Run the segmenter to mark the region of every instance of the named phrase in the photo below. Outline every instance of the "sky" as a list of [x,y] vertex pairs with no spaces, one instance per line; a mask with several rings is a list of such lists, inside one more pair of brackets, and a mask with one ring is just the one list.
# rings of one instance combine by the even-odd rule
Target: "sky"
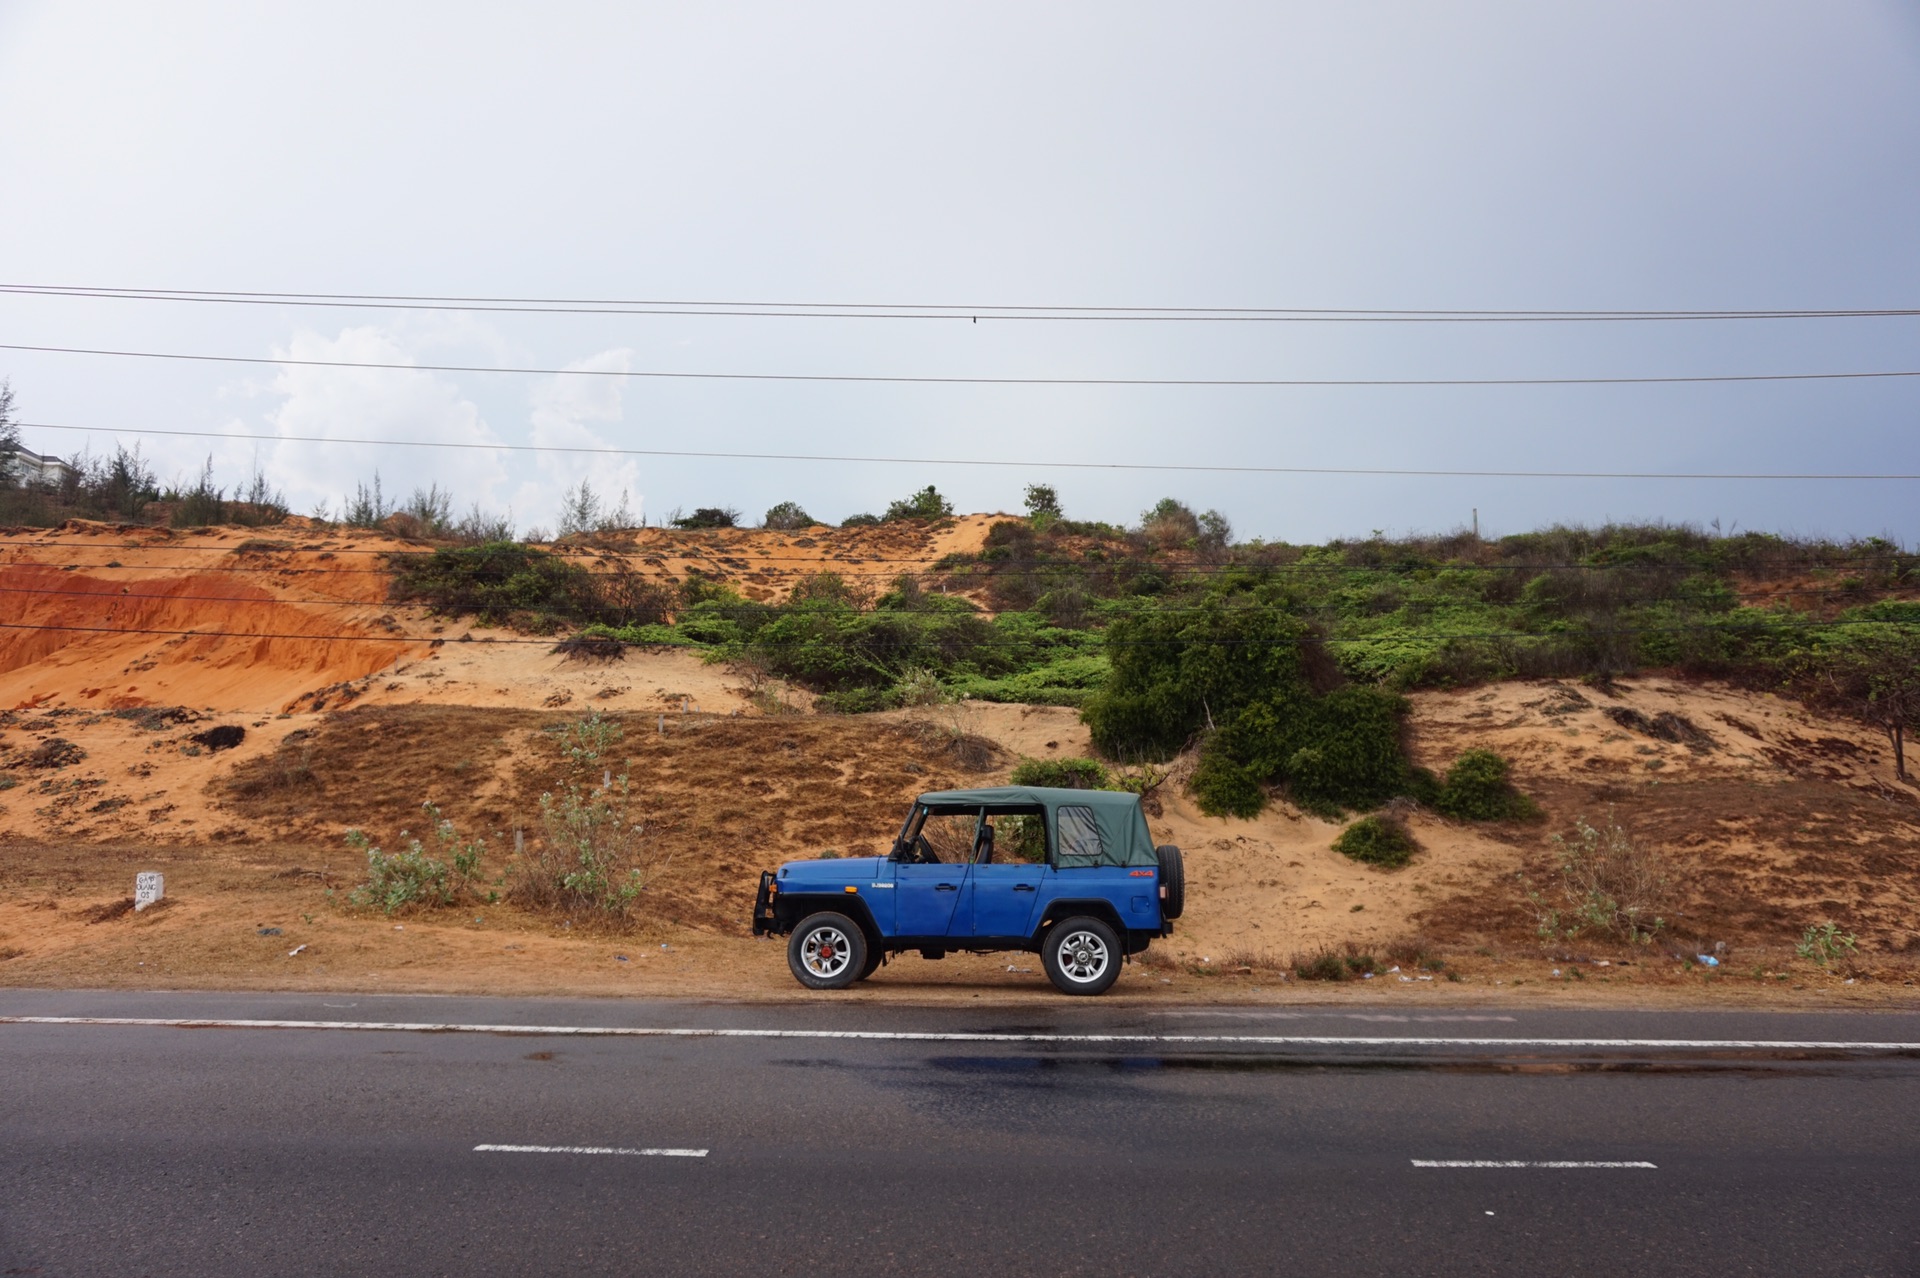
[[[1603,310],[1920,308],[1920,8],[1905,0],[1504,3],[837,3],[79,4],[0,1],[0,284],[405,295],[1050,306]],[[1127,522],[1168,494],[1229,516],[1238,536],[1299,541],[1480,527],[1491,535],[1552,524],[1655,519],[1795,534],[1920,539],[1920,483],[1286,475],[1170,467],[1920,474],[1920,380],[1523,387],[1153,387],[751,382],[227,364],[0,350],[29,447],[64,455],[137,442],[166,479],[191,477],[208,456],[231,483],[257,465],[303,514],[379,474],[388,493],[433,483],[528,526],[553,526],[562,492],[582,479],[658,521],[676,508],[734,506],[751,518],[787,499],[832,522],[934,484],[963,511],[1018,510],[1026,483],[1052,483],[1071,517]],[[1318,379],[1571,377],[1920,370],[1920,318],[1552,325],[1215,324],[557,315],[199,304],[0,295],[0,343],[149,352],[509,368],[952,377]],[[286,437],[908,458],[848,463],[537,453],[291,440]],[[260,436],[251,442],[132,433],[140,429]]]

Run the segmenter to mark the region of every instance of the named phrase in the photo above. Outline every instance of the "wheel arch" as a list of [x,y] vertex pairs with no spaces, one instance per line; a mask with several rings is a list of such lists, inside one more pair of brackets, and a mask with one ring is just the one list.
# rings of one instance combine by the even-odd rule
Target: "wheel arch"
[[1101,898],[1060,898],[1048,904],[1032,933],[1030,939],[1036,950],[1041,946],[1048,931],[1056,924],[1070,917],[1081,916],[1095,917],[1113,929],[1124,945],[1128,930],[1118,911],[1111,902]]
[[885,941],[866,901],[855,893],[782,893],[776,904],[776,915],[782,934],[790,933],[803,920],[812,914],[828,912],[841,914],[852,920],[862,929],[868,947],[884,949]]

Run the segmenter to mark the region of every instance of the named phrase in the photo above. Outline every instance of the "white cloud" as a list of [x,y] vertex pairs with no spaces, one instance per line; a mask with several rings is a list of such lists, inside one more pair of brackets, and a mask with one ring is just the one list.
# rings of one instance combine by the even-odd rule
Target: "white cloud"
[[[607,448],[616,445],[586,423],[620,422],[623,415],[624,379],[604,376],[570,376],[563,374],[543,380],[532,392],[531,442],[542,447]],[[557,520],[560,493],[585,479],[613,507],[626,495],[636,516],[642,512],[644,499],[639,490],[638,461],[588,453],[547,452],[538,454],[537,466],[548,482],[525,481],[515,493],[515,510],[528,512],[522,524],[539,523],[551,529]],[[625,372],[630,366],[632,351],[618,347],[563,366],[569,370]]]
[[[474,403],[455,384],[436,374],[392,369],[336,368],[289,365],[281,368],[272,390],[285,399],[267,418],[280,440],[262,461],[269,480],[283,489],[295,511],[308,511],[324,500],[335,506],[360,483],[370,483],[377,469],[386,492],[402,499],[414,488],[436,483],[453,493],[462,510],[472,501],[496,509],[509,474],[504,454],[483,449],[390,447],[354,442],[366,440],[414,440],[465,445],[501,443]],[[389,330],[370,326],[344,329],[335,339],[303,332],[274,354],[289,359],[412,364],[413,356]],[[288,436],[337,442],[302,442]]]

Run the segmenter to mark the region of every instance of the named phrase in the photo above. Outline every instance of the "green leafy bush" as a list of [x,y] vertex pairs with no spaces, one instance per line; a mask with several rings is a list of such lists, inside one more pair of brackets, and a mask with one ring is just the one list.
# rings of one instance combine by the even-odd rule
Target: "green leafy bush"
[[907,520],[931,521],[951,516],[954,512],[951,503],[938,492],[935,486],[930,485],[906,498],[891,502],[883,518],[884,522]]
[[1347,963],[1342,955],[1324,948],[1310,954],[1294,956],[1291,964],[1295,975],[1301,980],[1342,981],[1349,979],[1350,971]]
[[1094,790],[1118,789],[1106,767],[1096,760],[1079,757],[1049,759],[1023,758],[1012,773],[1012,785]]
[[1418,845],[1404,823],[1389,816],[1375,814],[1364,817],[1345,828],[1332,844],[1334,850],[1360,862],[1385,868],[1400,868],[1407,864],[1418,849]]
[[512,541],[442,548],[426,554],[403,553],[387,556],[394,575],[389,595],[397,602],[423,601],[445,616],[476,616],[484,625],[517,621],[523,629],[548,632],[560,625],[602,624],[614,628],[665,622],[673,599],[666,589],[631,572],[594,574],[556,554]]
[[673,527],[690,530],[705,529],[732,528],[738,526],[741,511],[728,507],[698,508],[690,514],[674,518],[670,521]]
[[[350,847],[367,856],[368,880],[351,891],[347,900],[355,907],[376,908],[389,915],[416,909],[429,909],[463,903],[477,896],[480,862],[487,848],[484,838],[463,843],[453,826],[431,802],[421,805],[432,824],[431,838],[439,855],[430,854],[420,839],[401,833],[408,843],[400,852],[389,854],[373,844],[364,831],[348,830],[345,837]],[[484,899],[498,899],[489,891]]]
[[1213,598],[1198,607],[1135,612],[1110,624],[1107,641],[1114,674],[1082,711],[1097,745],[1108,757],[1165,759],[1191,738],[1212,729],[1190,787],[1205,812],[1215,815],[1252,816],[1265,804],[1262,782],[1284,783],[1294,801],[1311,811],[1336,814],[1347,808],[1372,808],[1410,787],[1412,779],[1399,739],[1405,700],[1384,689],[1350,685],[1318,693],[1308,667],[1309,635],[1303,623],[1267,609]]
[[1210,815],[1249,819],[1259,814],[1266,805],[1266,792],[1250,772],[1217,748],[1204,751],[1189,783],[1189,788],[1202,810]]
[[1836,924],[1829,922],[1807,927],[1795,949],[1798,956],[1808,959],[1823,967],[1844,955],[1850,957],[1857,954],[1857,938],[1852,934],[1841,932]]
[[1514,788],[1509,779],[1510,765],[1502,756],[1490,750],[1474,749],[1463,753],[1453,764],[1432,803],[1436,811],[1455,819],[1488,821],[1533,819],[1541,815],[1537,805]]
[[771,530],[790,531],[802,529],[813,526],[816,522],[798,503],[791,501],[782,501],[769,508],[763,519],[763,526]]
[[1527,894],[1536,911],[1539,935],[1546,940],[1570,940],[1589,932],[1606,933],[1625,941],[1646,944],[1665,927],[1671,889],[1671,875],[1664,858],[1649,846],[1635,840],[1609,815],[1602,828],[1577,819],[1572,839],[1555,834],[1550,842],[1555,854],[1555,881],[1545,890],[1528,885]]

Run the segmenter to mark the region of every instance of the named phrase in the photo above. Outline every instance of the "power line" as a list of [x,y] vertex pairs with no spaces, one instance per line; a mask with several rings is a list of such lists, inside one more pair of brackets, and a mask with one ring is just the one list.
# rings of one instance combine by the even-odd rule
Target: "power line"
[[[139,427],[112,428],[23,421],[23,428],[115,435],[199,438],[258,443],[296,442],[325,444],[433,448],[472,451],[701,459],[932,466],[998,467],[1038,470],[1088,470],[1375,477],[1683,480],[1695,481],[1909,481],[1920,479],[1920,473],[1804,473],[1496,470],[1358,467],[1296,467],[1253,465],[1068,461],[845,455],[493,443],[297,435],[271,435]],[[380,367],[420,368],[425,366],[388,365]],[[1920,376],[1904,373],[1885,376]]]
[[0,283],[0,293],[22,296],[351,309],[447,310],[504,313],[775,318],[1086,322],[1329,323],[1585,323],[1912,318],[1920,315],[1920,308],[1546,310],[1076,306],[985,304],[771,302],[657,299],[580,299],[156,289],[100,286]]
[[1128,387],[1313,388],[1403,388],[1711,384],[1844,381],[1920,378],[1920,370],[1707,375],[1508,378],[1309,379],[1225,378],[1008,377],[710,372],[460,365],[238,356],[0,343],[0,350],[212,363],[377,370],[708,381],[859,384]]

